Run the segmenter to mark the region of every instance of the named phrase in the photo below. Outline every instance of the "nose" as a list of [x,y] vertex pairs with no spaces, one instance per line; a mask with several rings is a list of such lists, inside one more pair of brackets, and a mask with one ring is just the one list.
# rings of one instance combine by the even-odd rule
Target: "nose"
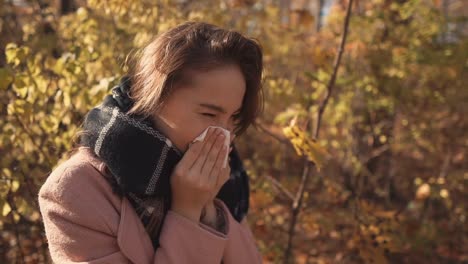
[[231,144],[236,136],[234,132],[234,126],[231,124],[223,123],[219,123],[217,126],[221,127],[229,131],[230,133],[230,142]]

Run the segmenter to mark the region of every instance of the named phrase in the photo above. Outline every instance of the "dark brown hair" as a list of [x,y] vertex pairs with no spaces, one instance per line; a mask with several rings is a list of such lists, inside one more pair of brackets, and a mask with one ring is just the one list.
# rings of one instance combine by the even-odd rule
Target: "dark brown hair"
[[263,109],[263,96],[261,83],[263,67],[261,46],[254,39],[248,38],[237,32],[220,28],[210,24],[199,22],[186,22],[167,31],[154,38],[151,42],[142,49],[135,58],[135,63],[131,65],[129,75],[132,80],[130,96],[135,103],[129,112],[145,116],[149,116],[157,111],[164,103],[171,91],[179,84],[189,81],[190,77],[189,72],[208,71],[217,67],[228,65],[238,65],[243,75],[246,83],[246,91],[243,99],[242,106],[235,131],[237,135],[241,134],[252,124]]

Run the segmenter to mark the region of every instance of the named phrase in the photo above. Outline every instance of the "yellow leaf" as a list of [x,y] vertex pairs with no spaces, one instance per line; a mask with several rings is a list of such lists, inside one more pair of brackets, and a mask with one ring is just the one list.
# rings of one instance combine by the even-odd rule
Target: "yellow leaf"
[[19,181],[15,180],[10,184],[12,184],[11,188],[13,192],[16,192],[19,188],[20,184]]
[[20,62],[19,58],[17,56],[17,52],[18,48],[16,44],[14,43],[8,43],[5,48],[5,51],[7,63],[12,64],[15,66],[17,66]]
[[423,182],[421,178],[417,177],[419,178],[417,178],[414,180],[414,184],[418,186],[422,184],[422,182]]
[[13,215],[15,223],[17,223],[20,219],[20,215],[16,213],[14,214]]
[[88,13],[86,9],[87,8],[80,7],[76,12],[77,16],[80,20],[84,20],[88,17]]
[[71,98],[70,94],[66,93],[64,93],[63,96],[63,103],[65,108],[69,108],[71,105]]
[[5,203],[2,210],[2,216],[6,216],[7,215],[11,212],[11,208],[8,203]]
[[[14,90],[16,91],[17,96],[24,99],[28,94],[29,90],[29,87],[22,86],[20,87],[21,86],[16,86]],[[16,82],[15,83],[16,85]]]
[[417,189],[416,194],[416,199],[419,200],[424,200],[428,198],[429,197],[431,188],[429,184],[425,183],[424,183]]
[[291,142],[298,155],[302,156],[303,155],[307,156],[308,160],[314,162],[318,170],[327,162],[330,156],[323,146],[320,145],[316,140],[309,137],[306,132],[302,130],[293,122],[287,127],[283,128],[283,132],[285,135]]
[[449,193],[447,189],[442,189],[440,192],[440,196],[445,199],[449,197]]
[[5,175],[7,177],[11,177],[12,175],[12,174],[11,170],[7,168],[3,168],[2,171],[3,175]]

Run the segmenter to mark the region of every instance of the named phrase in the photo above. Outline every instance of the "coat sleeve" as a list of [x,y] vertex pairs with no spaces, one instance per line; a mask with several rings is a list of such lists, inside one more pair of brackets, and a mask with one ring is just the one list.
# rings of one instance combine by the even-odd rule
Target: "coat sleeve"
[[241,223],[234,219],[229,210],[222,200],[218,199],[215,199],[216,204],[222,206],[225,216],[227,220],[228,229],[227,234],[228,240],[224,251],[223,258],[223,264],[240,263],[250,263],[254,264],[258,263],[262,263],[262,257],[258,249],[253,235],[246,221],[246,218],[244,217]]
[[[38,198],[51,256],[54,263],[87,263],[91,264],[112,263],[133,263],[121,250],[117,241],[117,237],[119,222],[119,214],[105,196],[99,194],[101,188],[90,188],[89,184],[84,183],[82,175],[73,175],[80,172],[80,169],[64,170],[61,176],[55,175],[53,179],[47,181],[41,188]],[[174,212],[169,211],[163,224],[160,239],[160,247],[148,257],[142,259],[150,260],[141,263],[155,264],[174,263],[220,263],[222,259],[227,240],[226,236],[201,224],[196,223]],[[109,218],[110,211],[114,211],[115,216]],[[82,192],[86,188],[86,195]]]

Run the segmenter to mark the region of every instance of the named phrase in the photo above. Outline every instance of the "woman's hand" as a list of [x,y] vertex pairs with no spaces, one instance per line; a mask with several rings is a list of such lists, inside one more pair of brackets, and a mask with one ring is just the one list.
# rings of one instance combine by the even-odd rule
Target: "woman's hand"
[[224,136],[220,129],[210,128],[204,141],[195,143],[191,145],[180,162],[176,166],[171,176],[172,203],[171,210],[176,212],[196,222],[199,222],[202,209],[208,202],[212,201],[223,184],[228,180],[230,172],[229,166],[223,169],[222,167],[225,155],[227,155],[228,148],[224,146]]

